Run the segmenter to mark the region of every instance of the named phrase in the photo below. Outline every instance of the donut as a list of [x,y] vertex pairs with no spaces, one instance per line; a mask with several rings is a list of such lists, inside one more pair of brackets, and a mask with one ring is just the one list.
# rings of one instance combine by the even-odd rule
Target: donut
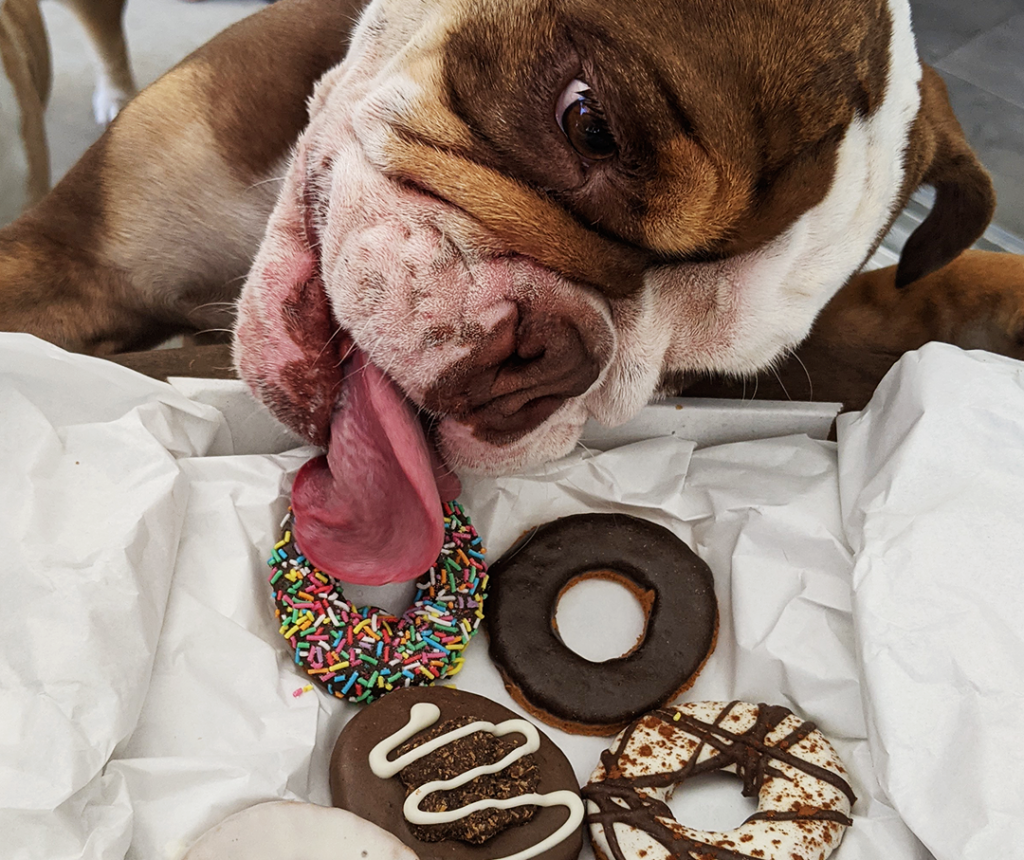
[[582,848],[584,807],[573,770],[563,753],[535,725],[490,699],[444,686],[400,689],[359,712],[343,729],[334,748],[330,765],[332,803],[369,820],[396,835],[423,860],[575,860]]
[[[692,703],[655,710],[630,724],[603,754],[583,793],[587,803],[591,841],[599,860],[667,860],[671,858],[698,858],[712,860],[792,860],[824,860],[839,843],[852,820],[848,816],[856,799],[836,751],[812,723],[802,720],[785,707],[735,702]],[[737,774],[742,780],[744,796],[758,796],[758,810],[733,831],[714,833],[691,829],[677,822],[666,803],[677,786],[693,776],[718,770]]]
[[250,807],[228,817],[201,836],[188,851],[182,860],[306,860],[310,857],[328,857],[334,860],[417,860],[416,855],[398,839],[383,829],[344,810],[305,803],[282,801],[272,801]]
[[[577,734],[610,735],[626,726],[632,719],[672,699],[691,685],[716,643],[718,617],[712,571],[687,545],[663,526],[622,514],[583,514],[552,521],[528,533],[492,566],[487,626],[491,656],[511,696],[533,716],[560,729]],[[594,577],[616,580],[634,593],[645,612],[645,630],[636,646],[622,657],[595,664],[565,646],[553,622],[559,598],[576,582]]]
[[358,607],[345,599],[338,581],[313,566],[295,542],[290,510],[282,525],[283,534],[267,562],[272,571],[269,577],[281,633],[292,648],[295,663],[334,696],[354,702],[369,702],[385,693],[414,684],[430,683],[457,674],[463,663],[462,653],[480,623],[489,579],[480,538],[462,507],[456,502],[444,503],[445,536],[440,557],[418,583],[414,602],[399,618],[373,606]]

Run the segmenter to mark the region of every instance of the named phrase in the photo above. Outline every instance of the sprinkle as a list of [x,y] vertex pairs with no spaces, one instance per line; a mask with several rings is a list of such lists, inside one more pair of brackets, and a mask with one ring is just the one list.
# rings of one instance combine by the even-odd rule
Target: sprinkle
[[[291,512],[282,523],[283,539],[276,544],[268,562],[276,616],[283,636],[295,651],[295,662],[333,696],[355,702],[370,702],[391,690],[445,678],[458,672],[464,664],[462,653],[483,618],[482,608],[488,581],[481,540],[458,502],[444,504],[446,534],[439,560],[418,580],[414,602],[399,619],[377,607],[358,607],[346,600],[337,582],[312,565],[294,542]],[[311,683],[292,695],[313,689]]]

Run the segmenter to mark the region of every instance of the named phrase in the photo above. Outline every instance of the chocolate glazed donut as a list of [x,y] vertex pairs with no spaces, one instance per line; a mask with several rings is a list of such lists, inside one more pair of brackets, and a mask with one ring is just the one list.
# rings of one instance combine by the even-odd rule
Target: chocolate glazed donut
[[[565,517],[532,530],[491,567],[491,591],[486,622],[490,640],[490,653],[512,697],[537,718],[570,732],[599,735],[616,733],[638,715],[662,705],[690,686],[713,648],[717,632],[717,607],[711,570],[686,544],[662,526],[624,514],[587,514]],[[597,577],[619,582],[633,592],[645,610],[645,629],[638,644],[624,656],[595,664],[572,651],[562,642],[554,622],[559,597],[579,580]]]
[[[479,779],[465,789],[475,797],[447,798],[455,810],[481,797],[506,798],[533,792],[552,797],[570,792],[580,806],[576,825],[564,804],[538,805],[529,820],[513,824],[485,841],[466,842],[463,837],[427,841],[426,835],[407,819],[404,807],[410,791],[399,776],[381,777],[373,770],[373,749],[407,725],[415,707],[430,703],[439,709],[439,724],[467,717],[501,724],[520,716],[496,702],[462,690],[435,686],[406,688],[387,694],[354,716],[340,734],[330,761],[330,779],[333,805],[348,810],[396,835],[423,860],[493,860],[513,857],[523,852],[536,860],[575,860],[583,845],[583,805],[578,794],[578,782],[570,762],[546,735],[538,731],[538,746],[531,756],[538,783],[531,789],[509,784],[485,787]],[[466,768],[495,761],[486,747],[480,747],[463,763]],[[520,745],[525,736],[514,730],[501,739],[515,739],[513,746]],[[543,842],[558,835],[559,829],[572,828],[545,848]],[[412,743],[421,743],[428,735],[424,731],[412,737]],[[400,757],[401,747],[387,753],[387,759]],[[444,768],[452,767],[451,757],[439,765]],[[509,768],[493,776],[497,778],[513,769]],[[423,785],[418,778],[412,780],[412,785]]]

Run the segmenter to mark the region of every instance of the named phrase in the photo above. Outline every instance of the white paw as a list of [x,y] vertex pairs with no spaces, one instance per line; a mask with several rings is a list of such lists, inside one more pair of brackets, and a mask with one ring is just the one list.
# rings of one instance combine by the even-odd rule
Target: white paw
[[93,108],[95,120],[99,125],[106,126],[115,118],[123,107],[130,101],[134,93],[100,82],[96,86],[93,97]]

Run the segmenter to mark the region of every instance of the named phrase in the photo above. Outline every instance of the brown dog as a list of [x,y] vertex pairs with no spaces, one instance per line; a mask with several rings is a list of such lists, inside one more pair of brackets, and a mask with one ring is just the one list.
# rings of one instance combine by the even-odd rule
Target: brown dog
[[[604,62],[630,85],[622,110],[645,109],[651,147],[634,143],[629,166],[612,159],[621,177],[599,164],[587,173],[573,149],[556,156],[496,150],[485,114],[475,119],[468,152],[447,171],[470,189],[493,186],[488,202],[458,200],[498,241],[585,283],[616,281],[625,292],[659,261],[724,260],[767,245],[830,190],[855,182],[836,170],[839,143],[886,102],[886,73],[908,92],[891,141],[877,143],[892,170],[875,178],[882,189],[858,243],[842,241],[852,258],[830,272],[811,305],[821,305],[862,261],[910,191],[923,181],[940,185],[939,204],[905,254],[900,280],[907,282],[953,258],[980,233],[991,213],[991,189],[949,110],[940,79],[928,69],[921,75],[907,28],[905,4],[848,0],[822,16],[809,1],[767,20],[736,3],[694,4],[695,14],[671,24],[702,47],[681,58],[670,29],[632,13],[633,2],[599,35],[610,45]],[[33,332],[72,349],[103,353],[145,347],[179,331],[227,327],[233,317],[230,308],[262,234],[293,144],[309,119],[304,105],[317,79],[345,57],[349,30],[362,5],[359,1],[285,0],[226,31],[147,90],[36,211],[0,235],[0,326]],[[469,34],[474,13],[486,22],[501,14],[489,3],[420,5],[441,22],[457,8],[467,21],[451,20],[452,38],[432,51],[474,87],[474,40],[505,39],[511,49],[491,69],[521,78],[554,70],[512,68],[533,50],[514,18],[493,31]],[[422,186],[433,184],[439,197],[464,195],[428,173],[442,173],[430,135],[459,137],[458,124],[434,109],[432,120],[452,126],[404,134]],[[558,133],[553,107],[531,127],[514,131],[512,148]],[[363,31],[389,33],[408,8],[400,1],[364,20]],[[674,88],[685,88],[690,111],[710,118],[699,134],[684,134],[693,122],[671,96]],[[544,170],[565,169],[584,185],[560,191]],[[560,14],[592,31],[584,3],[573,3]],[[631,45],[651,29],[667,40],[631,54]],[[771,357],[764,353],[722,368],[743,372]],[[792,346],[810,323],[802,319],[786,339]],[[526,105],[514,105],[525,113],[502,121],[526,124]],[[825,44],[839,30],[848,46]],[[757,40],[770,35],[777,46],[768,51]],[[477,82],[501,89],[501,80]],[[492,181],[506,174],[505,189]]]
[[[374,1],[282,0],[213,40],[136,99],[52,194],[0,236],[0,322],[76,349],[107,353],[149,345],[174,332],[229,326],[243,278],[236,352],[242,374],[279,418],[306,437],[374,465],[339,462],[310,486],[327,509],[369,476],[394,499],[428,508],[439,461],[408,404],[430,417],[430,438],[450,465],[501,472],[557,456],[572,446],[588,416],[613,424],[631,417],[650,397],[707,374],[747,375],[784,358],[821,319],[815,337],[891,345],[891,330],[908,340],[959,333],[941,324],[944,305],[973,320],[964,342],[1016,343],[1020,319],[974,289],[971,257],[940,276],[941,289],[922,297],[915,283],[951,262],[980,235],[993,213],[992,185],[964,140],[938,76],[916,59],[906,0],[798,0],[758,4],[737,0],[562,0]],[[938,189],[934,210],[905,246],[892,293],[878,314],[863,304],[871,278],[853,283],[830,310],[821,310],[864,264],[913,190],[924,182]],[[1015,306],[1022,284],[996,278],[1000,303]]]
[[49,165],[44,123],[44,110],[49,91],[51,74],[49,50],[42,18],[35,0],[5,0],[0,6],[0,225],[10,222],[28,205],[40,199],[49,188]]
[[[51,58],[43,20],[36,0],[1,0],[0,5],[0,225],[10,222],[24,209],[41,199],[49,188],[49,159],[44,120],[44,115],[51,84]],[[93,103],[97,122],[107,124],[135,92],[122,25],[124,0],[63,0],[85,29],[97,58],[97,80]]]
[[276,4],[230,28],[138,95],[43,201],[0,233],[0,329],[30,332],[72,350],[102,354],[149,347],[178,332],[231,327],[232,308],[265,227],[290,150],[307,120],[306,103],[317,79],[342,58],[359,1],[299,0]]

